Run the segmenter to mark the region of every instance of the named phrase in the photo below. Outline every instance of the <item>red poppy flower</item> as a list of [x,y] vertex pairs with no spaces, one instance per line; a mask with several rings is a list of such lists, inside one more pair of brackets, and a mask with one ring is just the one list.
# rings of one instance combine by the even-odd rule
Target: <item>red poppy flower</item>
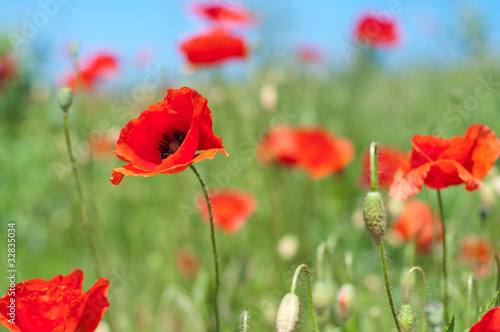
[[[87,292],[82,293],[83,274],[82,270],[76,270],[67,276],[58,275],[51,279],[47,280],[37,278],[20,282],[15,287],[15,297],[10,297],[9,292],[0,299],[0,324],[6,326],[10,331],[29,332],[35,331],[42,332],[84,331],[89,332],[94,331],[97,327],[109,305],[107,294],[109,286],[109,281],[101,277]],[[12,322],[10,303],[15,303],[15,325]]]
[[[245,224],[255,211],[257,206],[257,202],[255,196],[248,192],[227,188],[225,189],[211,190],[209,194],[212,210],[214,222],[214,226],[218,228],[228,235],[232,235],[238,232]],[[208,209],[204,195],[201,193],[197,200],[198,208],[203,218],[209,223],[209,216]]]
[[139,117],[130,121],[122,128],[116,147],[115,155],[121,160],[130,163],[112,171],[111,183],[118,186],[124,175],[143,176],[147,177],[158,174],[169,174],[181,172],[189,166],[206,158],[213,159],[217,151],[229,156],[224,149],[221,138],[215,135],[212,130],[212,114],[207,105],[207,99],[201,96],[197,91],[187,87],[175,90],[169,89],[163,101],[150,106],[148,110],[143,111]]
[[[432,251],[433,239],[439,242],[442,241],[442,230],[437,213],[433,215],[430,206],[425,202],[417,199],[413,199],[406,202],[399,218],[391,227],[394,233],[406,243],[415,240],[417,251],[422,254],[427,254]],[[432,224],[434,220],[434,227]]]
[[297,165],[299,159],[297,143],[294,128],[284,125],[280,125],[273,128],[262,137],[258,143],[256,152],[258,161],[262,164],[267,165],[271,164],[289,166]]
[[196,15],[209,20],[213,22],[228,22],[240,24],[245,24],[252,23],[254,19],[252,13],[243,7],[235,4],[228,5],[227,3],[219,2],[214,2],[210,3],[197,3],[192,6],[192,12]]
[[180,49],[184,54],[190,64],[196,66],[216,65],[233,58],[245,58],[247,55],[247,47],[244,39],[230,35],[227,30],[219,27],[203,33],[193,36],[181,43]]
[[196,255],[191,250],[184,248],[179,248],[176,253],[176,261],[178,269],[184,278],[191,278],[195,277],[200,267],[200,263]]
[[352,143],[348,139],[334,136],[328,130],[318,127],[309,127],[296,128],[284,126],[279,126],[274,128],[260,140],[257,146],[257,158],[263,164],[282,164],[286,166],[295,166],[302,169],[313,179],[319,179],[330,175],[340,170],[352,161],[354,154],[354,148]]
[[487,276],[490,272],[490,268],[489,266],[493,256],[494,252],[493,248],[489,244],[487,240],[483,237],[469,236],[465,236],[462,240],[460,244],[461,249],[459,254],[458,259],[461,265],[466,265],[470,266],[473,270],[476,276],[481,277]]
[[[116,57],[114,54],[107,52],[101,52],[94,55],[86,60],[82,61],[82,65],[80,69],[81,80],[83,88],[88,89],[92,89],[99,80],[107,77],[114,73],[118,70],[118,62]],[[64,81],[64,84],[74,89],[77,87],[75,75],[73,74],[69,74]]]
[[296,53],[299,59],[307,63],[319,63],[323,61],[323,55],[321,51],[317,47],[310,45],[305,45],[301,46],[296,49]]
[[473,325],[469,331],[470,332],[500,332],[500,307],[495,307],[490,310],[483,316],[481,320]]
[[[387,146],[381,146],[378,151],[379,151],[378,169],[379,173],[379,182],[380,188],[388,188],[393,182],[397,178],[408,171],[410,167],[407,155],[401,151],[399,149]],[[370,158],[369,151],[365,150],[361,157],[362,170],[361,183],[363,187],[369,189],[371,185],[371,177]]]
[[116,141],[119,136],[119,129],[112,129],[108,130],[94,133],[88,136],[87,140],[88,146],[94,159],[105,159],[113,156],[113,151],[115,148]]
[[418,193],[424,184],[431,188],[440,189],[453,185],[465,183],[467,191],[472,191],[480,188],[482,184],[481,179],[485,177],[500,154],[500,142],[494,132],[486,126],[474,124],[467,129],[465,136],[453,137],[449,140],[439,137],[415,135],[412,140],[413,149],[410,153],[410,169],[406,174],[391,185],[389,196],[398,200],[404,200]]
[[380,46],[391,46],[397,43],[398,36],[396,28],[395,22],[386,19],[381,17],[377,17],[373,15],[364,15],[358,22],[356,26],[356,36],[358,41],[362,43],[367,43],[373,47]]
[[17,63],[13,56],[8,53],[2,53],[4,54],[0,54],[0,92],[1,92],[6,84],[13,79],[17,72]]

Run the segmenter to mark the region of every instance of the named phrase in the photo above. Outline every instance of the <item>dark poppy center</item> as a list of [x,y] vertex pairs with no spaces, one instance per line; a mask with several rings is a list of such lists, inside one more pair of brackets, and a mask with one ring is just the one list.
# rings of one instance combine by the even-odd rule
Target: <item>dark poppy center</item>
[[184,140],[186,136],[186,134],[180,130],[175,129],[170,132],[162,134],[160,139],[158,148],[154,151],[159,151],[159,155],[160,159],[165,159],[176,152],[179,148]]

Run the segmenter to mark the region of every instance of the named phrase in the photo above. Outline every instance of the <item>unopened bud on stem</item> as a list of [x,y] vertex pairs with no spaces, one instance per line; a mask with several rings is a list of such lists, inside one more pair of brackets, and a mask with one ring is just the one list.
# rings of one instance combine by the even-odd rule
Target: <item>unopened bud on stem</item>
[[299,317],[300,306],[299,305],[299,298],[296,294],[292,293],[287,293],[283,298],[279,306],[277,315],[276,324],[276,328],[277,332],[291,332],[295,331]]
[[376,245],[380,245],[380,243],[384,236],[387,222],[387,216],[385,206],[382,198],[379,192],[370,192],[365,195],[363,206],[363,215],[365,226]]
[[64,113],[67,113],[72,104],[73,94],[73,93],[70,87],[65,86],[61,88],[60,88],[58,92],[58,102]]
[[414,319],[413,315],[413,311],[410,305],[409,304],[405,304],[400,307],[398,318],[402,332],[411,332],[412,330],[413,323]]

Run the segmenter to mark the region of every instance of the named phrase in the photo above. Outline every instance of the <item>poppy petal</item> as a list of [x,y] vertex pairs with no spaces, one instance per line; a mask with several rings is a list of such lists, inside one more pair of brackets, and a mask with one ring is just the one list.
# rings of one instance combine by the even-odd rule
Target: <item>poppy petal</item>
[[474,148],[468,159],[465,163],[465,167],[471,170],[471,172],[476,178],[480,179],[484,178],[500,155],[500,141],[493,131],[489,127],[482,125],[473,125],[466,131],[466,137],[468,138],[472,136],[475,140]]
[[424,179],[425,179],[430,170],[432,165],[429,163],[416,168],[412,169],[401,178],[395,181],[391,186],[389,192],[390,197],[396,200],[404,200],[418,193],[421,189],[424,183]]
[[495,307],[490,310],[483,316],[481,320],[472,326],[469,332],[500,332],[500,307]]
[[77,331],[80,332],[91,332],[95,330],[99,324],[105,311],[106,311],[109,306],[109,301],[108,303],[107,296],[108,290],[110,285],[107,279],[100,278],[84,295],[87,299],[85,302],[85,306],[79,323]]

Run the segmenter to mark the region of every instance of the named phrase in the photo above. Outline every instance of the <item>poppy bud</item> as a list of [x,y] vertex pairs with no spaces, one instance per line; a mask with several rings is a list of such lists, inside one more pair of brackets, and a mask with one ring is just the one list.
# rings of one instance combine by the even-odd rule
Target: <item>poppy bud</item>
[[414,317],[413,316],[413,311],[410,305],[409,304],[405,304],[400,307],[398,318],[402,332],[410,332],[412,329]]
[[331,296],[332,288],[330,284],[324,281],[319,281],[314,284],[313,293],[312,291],[313,295],[314,303],[317,309],[321,311],[327,309],[329,305],[331,302]]
[[300,309],[299,304],[299,298],[296,294],[292,293],[287,293],[283,298],[279,306],[276,321],[276,328],[277,332],[291,332],[295,331],[296,326],[299,319],[299,313]]
[[277,248],[279,256],[285,261],[287,261],[294,257],[297,252],[299,245],[299,240],[297,236],[293,234],[288,234],[281,237],[278,243]]
[[58,92],[58,101],[60,106],[65,113],[68,111],[72,103],[73,95],[71,88],[65,86],[61,88],[60,88]]
[[78,43],[76,42],[71,42],[69,46],[69,48],[71,55],[76,57],[78,54]]
[[379,192],[370,192],[366,194],[363,204],[363,217],[365,222],[365,226],[376,245],[380,245],[381,240],[383,239],[386,227],[387,220],[387,216],[385,207],[381,196]]
[[355,306],[356,292],[354,286],[351,284],[343,284],[339,290],[337,296],[337,311],[338,315],[341,320],[345,320],[351,316],[354,311]]

